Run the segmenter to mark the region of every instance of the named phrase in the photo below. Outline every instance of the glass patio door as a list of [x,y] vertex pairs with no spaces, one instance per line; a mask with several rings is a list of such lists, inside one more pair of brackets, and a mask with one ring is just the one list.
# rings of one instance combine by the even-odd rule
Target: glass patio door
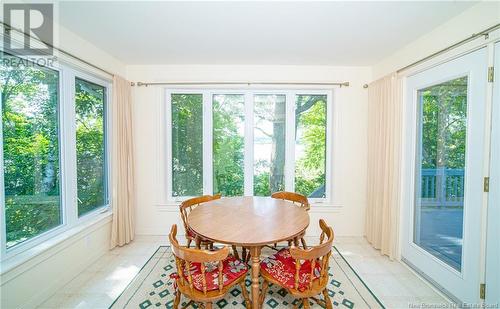
[[481,216],[483,189],[483,177],[485,102],[485,93],[487,62],[486,50],[482,49],[416,74],[408,78],[406,100],[409,115],[407,135],[408,144],[406,156],[408,168],[406,172],[407,186],[404,239],[402,253],[404,260],[437,284],[457,300],[464,302],[479,302],[479,284]]

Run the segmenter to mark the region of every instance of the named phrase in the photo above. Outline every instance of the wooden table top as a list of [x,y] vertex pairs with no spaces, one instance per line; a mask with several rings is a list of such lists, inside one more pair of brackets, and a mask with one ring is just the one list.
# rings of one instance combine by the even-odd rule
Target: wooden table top
[[188,216],[188,224],[195,233],[203,237],[219,243],[249,246],[257,246],[271,244],[292,238],[302,233],[309,226],[309,214],[303,209],[298,207],[287,201],[266,197],[228,197],[204,203],[196,207]]

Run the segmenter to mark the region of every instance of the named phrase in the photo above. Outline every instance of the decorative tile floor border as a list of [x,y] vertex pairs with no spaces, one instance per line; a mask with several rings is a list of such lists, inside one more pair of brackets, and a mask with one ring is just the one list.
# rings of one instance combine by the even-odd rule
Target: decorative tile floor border
[[[176,271],[174,258],[169,246],[160,246],[157,250],[145,264],[136,276],[122,293],[109,308],[115,309],[122,308],[138,308],[142,309],[165,308],[173,308],[174,295],[173,280],[168,276]],[[330,281],[328,285],[328,291],[334,307],[343,308],[386,308],[368,287],[340,253],[335,246],[330,261]],[[284,289],[275,285],[270,285],[263,308],[289,308],[298,302]],[[241,290],[237,285],[224,298],[214,303],[214,308],[245,308]],[[263,249],[263,256],[270,255],[275,252],[270,249]],[[249,292],[251,283],[249,274],[245,282]],[[186,304],[188,300],[182,296],[181,305]],[[316,303],[311,302],[312,308],[319,307]],[[198,308],[195,304],[189,308]]]

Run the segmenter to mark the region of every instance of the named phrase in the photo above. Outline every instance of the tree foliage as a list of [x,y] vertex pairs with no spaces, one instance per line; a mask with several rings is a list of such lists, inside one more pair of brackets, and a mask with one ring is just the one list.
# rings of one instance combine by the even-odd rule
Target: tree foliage
[[241,133],[242,127],[244,123],[244,96],[240,95],[220,95],[214,97],[213,108],[213,168],[214,172],[213,179],[214,192],[220,193],[224,196],[238,196],[243,195],[244,191],[244,137]]
[[297,100],[296,119],[296,143],[297,147],[302,146],[303,152],[301,156],[296,157],[295,176],[295,191],[304,195],[314,197],[324,197],[325,192],[326,174],[326,139],[327,117],[326,113],[327,107],[326,100],[326,96],[298,96]]
[[203,149],[202,145],[203,137],[203,97],[199,94],[173,94],[171,99],[172,103],[172,165],[173,177],[172,182],[173,196],[197,196],[203,194]]
[[58,91],[59,77],[57,72],[47,69],[21,65],[15,67],[2,64],[0,68],[0,75],[2,98],[2,119],[5,208],[7,246],[29,238],[60,224],[59,176],[58,105],[59,100]]
[[467,77],[462,77],[447,82],[429,87],[420,91],[422,114],[422,168],[438,168],[442,167],[458,169],[465,167],[465,158],[467,115]]
[[106,184],[105,153],[104,122],[105,100],[106,96],[105,92],[106,88],[80,79],[76,79],[75,87],[76,131],[77,176],[78,215],[82,215],[96,208],[107,204]]
[[[0,67],[0,87],[2,98],[2,124],[6,233],[8,247],[33,237],[62,223],[60,188],[60,118],[59,72],[19,61],[10,66],[8,61],[3,61]],[[76,128],[78,211],[80,215],[106,203],[104,159],[104,108],[105,88],[77,79],[75,85]],[[14,57],[6,54],[1,57]]]

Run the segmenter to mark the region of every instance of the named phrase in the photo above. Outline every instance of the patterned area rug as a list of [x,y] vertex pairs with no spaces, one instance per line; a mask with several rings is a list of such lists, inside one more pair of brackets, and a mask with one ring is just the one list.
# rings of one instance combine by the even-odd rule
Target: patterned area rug
[[[110,308],[116,309],[121,308],[150,308],[173,308],[174,294],[174,287],[173,280],[168,276],[176,271],[174,257],[169,247],[161,246],[152,256],[125,290],[114,302]],[[328,290],[333,306],[340,308],[385,308],[382,304],[350,266],[338,250],[334,246],[332,257],[330,261],[330,279]],[[263,308],[291,308],[297,301],[287,293],[285,289],[275,285],[270,285]],[[214,308],[245,308],[241,290],[238,285],[227,294],[225,298],[214,303]],[[276,251],[271,249],[263,249],[262,258],[272,254]],[[250,294],[250,275],[248,275],[246,281],[247,290]],[[189,301],[183,296],[181,300],[182,307]],[[320,308],[318,304],[311,302],[312,308]],[[198,308],[195,304],[189,308]]]

